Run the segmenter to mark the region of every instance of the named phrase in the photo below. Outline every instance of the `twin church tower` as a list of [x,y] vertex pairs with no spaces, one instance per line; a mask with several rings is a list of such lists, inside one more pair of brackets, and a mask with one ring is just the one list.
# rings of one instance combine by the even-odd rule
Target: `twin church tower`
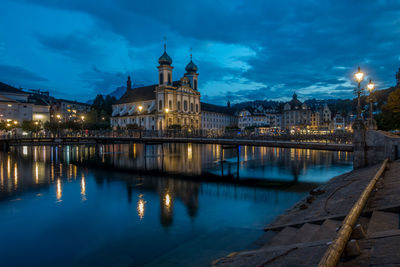
[[190,54],[190,61],[185,68],[186,72],[182,78],[177,81],[173,81],[173,73],[172,58],[166,53],[166,45],[164,45],[164,52],[158,60],[158,84],[135,88],[131,88],[131,80],[128,76],[127,86],[127,90],[123,96],[113,106],[113,110],[111,122],[113,127],[126,127],[130,125],[144,129],[151,130],[162,130],[170,128],[176,128],[198,130],[201,126],[201,117],[200,94],[198,90],[198,69]]

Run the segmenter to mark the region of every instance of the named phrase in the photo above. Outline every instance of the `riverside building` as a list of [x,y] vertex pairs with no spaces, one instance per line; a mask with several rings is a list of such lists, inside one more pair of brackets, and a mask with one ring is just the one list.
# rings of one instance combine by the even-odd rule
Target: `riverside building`
[[173,81],[173,69],[171,57],[167,53],[164,45],[164,52],[158,61],[158,84],[135,88],[131,88],[131,80],[128,76],[127,85],[127,90],[123,96],[113,105],[111,124],[112,128],[123,127],[127,127],[130,125],[148,130],[164,130],[170,128],[179,128],[184,129],[197,130],[201,128],[201,109],[200,98],[201,94],[198,90],[198,78],[197,67],[190,56],[190,61],[185,68],[186,72],[180,80]]

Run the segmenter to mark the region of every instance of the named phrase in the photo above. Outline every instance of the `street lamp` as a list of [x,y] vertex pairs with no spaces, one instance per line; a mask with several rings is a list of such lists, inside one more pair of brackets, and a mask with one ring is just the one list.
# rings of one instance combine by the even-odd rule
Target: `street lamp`
[[364,73],[362,71],[361,73],[360,67],[358,67],[358,71],[354,74],[356,80],[358,84],[358,87],[356,92],[357,94],[358,103],[357,104],[357,120],[361,121],[361,110],[360,97],[362,90],[360,86],[361,83],[364,77]]
[[166,114],[165,118],[166,122],[166,127],[168,130],[168,115],[169,109],[167,108],[165,108],[165,112]]
[[84,115],[81,116],[82,124],[81,123],[82,131],[82,137],[83,135],[84,128],[84,124],[85,116]]
[[369,129],[373,129],[373,130],[377,128],[375,120],[373,118],[373,106],[372,91],[374,90],[375,86],[375,84],[370,80],[367,86],[367,87],[369,91],[369,98],[370,108],[369,125]]
[[142,136],[141,121],[141,119],[140,115],[143,108],[144,107],[140,105],[138,108],[139,110],[139,121],[140,135],[140,139]]

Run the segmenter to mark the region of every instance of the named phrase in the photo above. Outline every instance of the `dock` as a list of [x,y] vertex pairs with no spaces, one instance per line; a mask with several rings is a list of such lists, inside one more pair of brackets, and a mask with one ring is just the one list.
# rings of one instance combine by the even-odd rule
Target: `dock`
[[337,238],[341,231],[344,219],[352,212],[361,195],[382,166],[381,164],[355,170],[334,178],[327,183],[311,191],[310,194],[266,227],[265,232],[256,242],[259,248],[254,250],[235,252],[213,262],[213,266],[369,266],[393,266],[400,263],[400,231],[399,227],[400,209],[400,159],[389,163],[385,166],[383,174],[377,179],[365,205],[352,230],[351,235],[337,263],[328,264],[321,262],[328,249]]

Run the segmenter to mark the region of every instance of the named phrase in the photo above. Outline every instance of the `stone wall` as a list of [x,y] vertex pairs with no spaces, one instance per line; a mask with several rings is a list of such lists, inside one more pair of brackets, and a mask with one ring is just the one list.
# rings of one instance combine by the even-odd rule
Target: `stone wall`
[[391,160],[396,160],[400,158],[400,136],[394,135],[387,132],[381,131],[371,130],[367,130],[365,135],[366,145],[366,157],[367,165],[373,165],[383,161],[385,158],[389,158]]
[[363,127],[359,127],[358,129],[354,130],[354,138],[353,143],[354,147],[353,164],[354,169],[356,169],[371,165],[377,164],[388,158],[391,160],[396,160],[400,158],[400,137],[396,135],[391,134],[387,132],[374,130],[367,130]]

